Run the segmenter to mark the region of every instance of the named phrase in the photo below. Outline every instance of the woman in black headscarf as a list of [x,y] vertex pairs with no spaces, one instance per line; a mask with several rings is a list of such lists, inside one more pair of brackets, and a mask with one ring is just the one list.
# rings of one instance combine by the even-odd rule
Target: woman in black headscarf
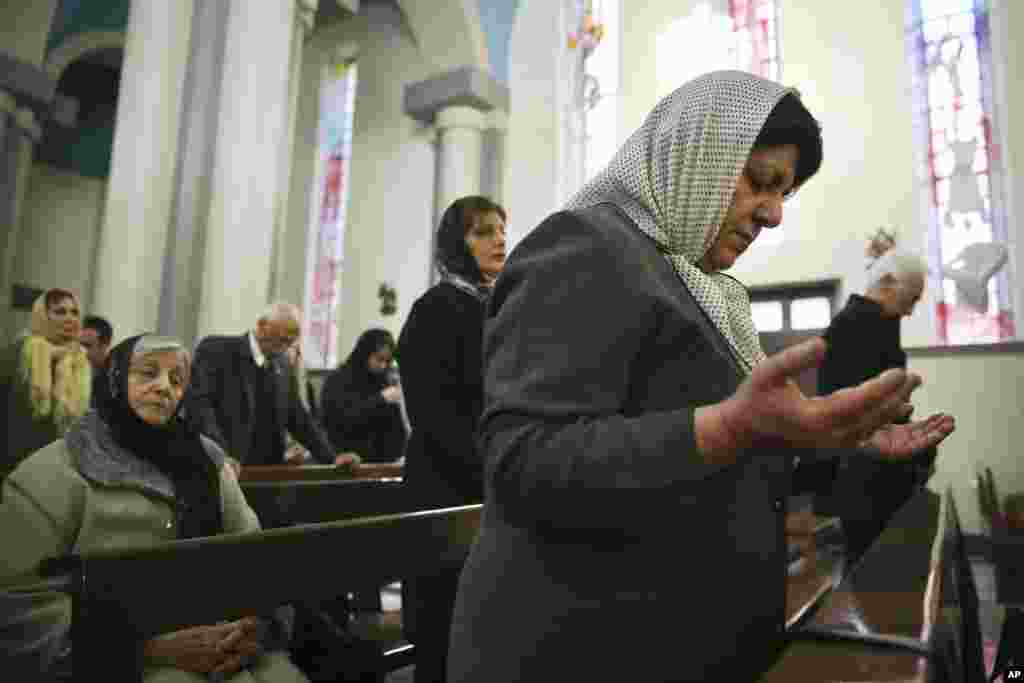
[[[413,495],[425,505],[456,505],[481,502],[483,495],[483,468],[474,446],[474,433],[481,411],[483,398],[481,351],[485,305],[494,282],[505,263],[505,208],[484,197],[471,195],[455,201],[443,215],[437,234],[435,259],[442,280],[414,303],[398,341],[406,404],[412,431],[406,454],[405,479]],[[406,581],[403,586],[403,616],[408,637],[417,644],[416,682],[444,681],[449,626],[457,581],[456,572]]]
[[332,444],[337,450],[356,452],[364,462],[392,462],[402,457],[405,441],[407,436],[400,408],[401,392],[395,381],[393,362],[395,343],[390,331],[382,329],[370,329],[361,335],[348,359],[325,379],[321,404],[322,420]]
[[[180,342],[149,334],[127,339],[112,350],[107,362],[108,382],[98,387],[97,410],[86,414],[63,437],[26,458],[5,480],[0,511],[0,536],[6,542],[0,566],[0,585],[33,572],[43,559],[102,548],[133,547],[181,539],[256,530],[260,527],[219,447],[189,426],[180,411],[190,372],[190,355]],[[233,681],[306,681],[281,649],[289,642],[291,611],[284,607],[268,619],[252,617],[215,625],[200,626],[157,636],[143,644],[147,681],[201,681],[215,671]],[[71,672],[70,601],[60,593],[24,593],[16,620],[44,624],[48,633],[30,642],[3,642],[3,651],[19,653],[14,667],[30,661],[35,670],[23,670],[26,676],[60,677]]]

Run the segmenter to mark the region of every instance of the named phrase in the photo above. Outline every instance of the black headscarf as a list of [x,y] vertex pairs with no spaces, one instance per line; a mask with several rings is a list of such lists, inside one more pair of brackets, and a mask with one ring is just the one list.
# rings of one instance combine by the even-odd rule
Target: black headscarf
[[483,286],[484,278],[477,262],[466,243],[466,237],[478,215],[492,211],[498,213],[503,221],[507,220],[506,213],[503,207],[484,196],[467,196],[454,201],[444,212],[437,232],[435,252],[436,266],[443,280],[452,284],[484,300],[489,296],[489,290]]
[[[167,424],[159,427],[151,425],[140,418],[128,401],[128,372],[140,340],[149,335],[139,335],[122,341],[111,350],[105,365],[107,381],[102,383],[95,403],[98,414],[109,428],[114,439],[120,446],[139,458],[150,462],[168,476],[174,487],[179,539],[220,534],[224,530],[220,500],[220,479],[216,466],[207,453],[199,434],[184,418],[183,407],[186,403],[183,397]],[[187,356],[186,348],[181,345],[181,352]]]
[[387,373],[375,373],[370,371],[368,365],[369,355],[383,348],[387,348],[394,352],[395,348],[395,341],[392,334],[388,330],[376,328],[365,331],[359,338],[353,350],[339,370],[345,381],[346,386],[362,395],[376,394],[386,386],[388,380]]

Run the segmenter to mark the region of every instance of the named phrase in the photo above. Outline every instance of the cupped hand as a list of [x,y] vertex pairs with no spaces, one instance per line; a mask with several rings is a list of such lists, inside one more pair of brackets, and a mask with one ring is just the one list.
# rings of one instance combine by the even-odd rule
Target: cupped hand
[[284,460],[286,464],[293,465],[302,465],[306,458],[306,449],[300,445],[294,445],[286,451]]
[[235,628],[230,623],[216,625],[192,627],[154,637],[145,643],[143,649],[144,658],[149,663],[166,666],[205,675],[213,671],[225,662],[226,657],[221,648],[221,642],[230,635]]
[[218,644],[218,649],[223,658],[220,664],[214,668],[211,672],[227,676],[232,675],[246,666],[263,652],[263,644],[266,633],[266,624],[264,620],[253,617],[247,617],[228,624],[232,628]]
[[794,381],[802,371],[819,365],[824,358],[825,342],[817,338],[783,350],[758,364],[732,397],[716,406],[718,428],[724,432],[715,436],[715,443],[725,443],[734,450],[758,446],[791,446],[821,448],[856,446],[882,427],[907,416],[912,409],[908,402],[910,395],[921,383],[920,377],[898,369],[890,370],[856,387],[841,390],[827,396],[805,397]]
[[919,451],[937,445],[955,430],[955,421],[952,416],[938,412],[926,419],[904,424],[892,424],[883,426],[874,432],[862,445],[877,452],[883,458],[897,460],[909,458]]
[[354,467],[361,463],[361,458],[355,452],[344,452],[336,454],[333,464],[341,466]]
[[381,390],[381,395],[384,399],[386,401],[390,403],[396,403],[400,401],[402,396],[401,389],[398,385],[392,385]]

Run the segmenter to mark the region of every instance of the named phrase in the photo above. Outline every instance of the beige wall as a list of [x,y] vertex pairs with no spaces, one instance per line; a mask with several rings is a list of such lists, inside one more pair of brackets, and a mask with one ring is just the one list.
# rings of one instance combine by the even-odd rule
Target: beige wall
[[939,448],[936,473],[929,487],[938,492],[953,487],[965,531],[978,532],[981,528],[974,476],[988,466],[993,470],[999,495],[1024,491],[1024,352],[992,354],[974,354],[960,353],[944,356],[910,357],[908,367],[925,377],[925,384],[915,394],[914,401],[918,415],[947,412],[955,416],[958,428]]
[[[13,272],[13,282],[40,288],[60,287],[69,289],[80,295],[85,312],[92,312],[90,298],[96,241],[102,216],[107,181],[83,177],[75,173],[38,163],[31,168],[22,214],[21,236]],[[12,312],[13,325],[9,332],[16,333],[28,322],[28,313]]]

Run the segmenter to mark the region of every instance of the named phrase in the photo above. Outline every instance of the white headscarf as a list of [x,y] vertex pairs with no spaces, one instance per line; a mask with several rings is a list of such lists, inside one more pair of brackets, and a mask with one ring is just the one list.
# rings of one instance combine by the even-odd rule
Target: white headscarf
[[754,142],[775,105],[784,96],[797,91],[745,72],[718,70],[689,81],[661,101],[617,153],[607,168],[582,188],[566,207],[570,211],[609,202],[618,206],[660,247],[695,299],[732,346],[748,373],[764,356],[751,315],[747,290],[736,280],[722,273],[704,274],[696,265],[714,242],[730,206],[739,177],[745,166]]

